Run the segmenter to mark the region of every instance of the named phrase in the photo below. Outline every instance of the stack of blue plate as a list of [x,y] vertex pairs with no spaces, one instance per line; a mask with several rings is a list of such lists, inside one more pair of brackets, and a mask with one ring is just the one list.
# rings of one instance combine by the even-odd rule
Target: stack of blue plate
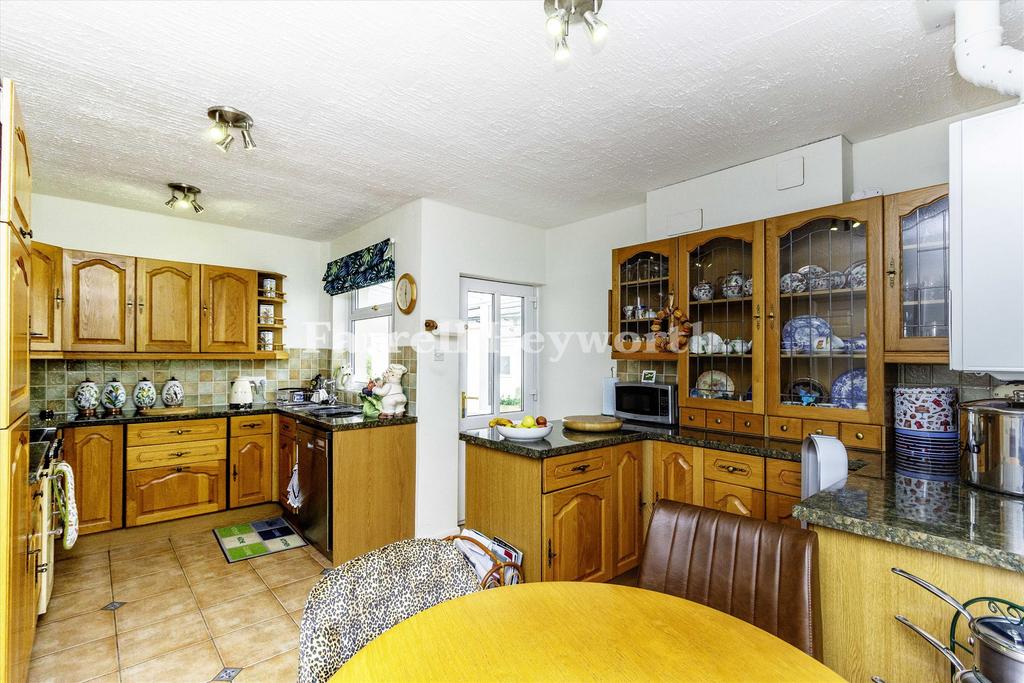
[[959,475],[960,449],[958,432],[939,432],[903,429],[897,428],[895,432],[895,469],[897,473],[913,477],[942,481],[956,480]]

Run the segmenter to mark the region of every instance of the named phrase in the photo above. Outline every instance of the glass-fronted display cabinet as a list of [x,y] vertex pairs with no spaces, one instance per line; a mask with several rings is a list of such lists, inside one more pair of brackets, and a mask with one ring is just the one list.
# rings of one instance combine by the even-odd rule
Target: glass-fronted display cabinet
[[658,312],[673,302],[677,286],[677,239],[667,239],[613,250],[612,315],[612,358],[676,358],[676,353],[657,346],[656,340],[665,325],[658,317]]
[[782,416],[881,424],[884,412],[882,265],[882,199],[878,197],[769,219],[766,223],[766,392],[769,413]]
[[949,312],[949,208],[948,185],[939,185],[885,196],[885,350],[889,360],[897,362],[948,362]]
[[680,403],[692,407],[758,413],[763,411],[764,257],[764,221],[755,222],[690,234],[680,239],[680,294],[692,326],[688,355],[680,363]]

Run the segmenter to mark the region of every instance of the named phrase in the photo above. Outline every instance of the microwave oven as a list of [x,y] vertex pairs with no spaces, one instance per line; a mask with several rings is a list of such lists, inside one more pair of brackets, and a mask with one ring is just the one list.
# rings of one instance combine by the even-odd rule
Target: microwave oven
[[621,382],[615,385],[615,416],[622,419],[664,424],[676,424],[678,420],[678,409],[676,399],[676,386],[668,384]]

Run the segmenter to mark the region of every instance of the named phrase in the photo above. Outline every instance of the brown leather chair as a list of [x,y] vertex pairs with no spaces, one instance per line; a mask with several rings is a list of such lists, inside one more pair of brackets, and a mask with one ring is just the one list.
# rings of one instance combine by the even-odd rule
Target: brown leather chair
[[654,509],[639,570],[638,586],[695,601],[744,620],[775,635],[820,660],[821,656],[820,607],[817,574],[817,540],[815,532],[662,499]]

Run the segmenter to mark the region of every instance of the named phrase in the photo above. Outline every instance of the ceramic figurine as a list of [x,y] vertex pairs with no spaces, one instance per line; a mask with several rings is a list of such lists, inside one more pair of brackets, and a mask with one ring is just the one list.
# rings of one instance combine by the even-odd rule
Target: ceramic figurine
[[133,394],[133,401],[136,406],[138,411],[143,411],[155,405],[157,396],[154,384],[144,376],[135,387]]
[[744,275],[738,270],[734,270],[722,278],[720,284],[720,289],[724,298],[731,299],[743,297]]
[[161,399],[164,405],[168,407],[181,407],[184,403],[184,391],[182,383],[173,376],[164,384],[161,393]]
[[698,301],[707,301],[714,298],[714,287],[709,281],[702,281],[693,287],[692,292],[693,298]]
[[108,410],[111,415],[121,415],[123,406],[127,403],[127,397],[126,390],[123,384],[114,377],[111,381],[106,384],[100,398],[101,405]]
[[87,378],[76,387],[74,398],[74,402],[78,410],[78,417],[92,417],[96,415],[96,409],[99,404],[100,396],[100,391],[95,382]]
[[407,399],[401,386],[401,378],[407,371],[407,367],[397,364],[391,364],[382,376],[382,384],[372,387],[372,393],[381,399],[381,410],[380,417],[387,418],[404,416]]

